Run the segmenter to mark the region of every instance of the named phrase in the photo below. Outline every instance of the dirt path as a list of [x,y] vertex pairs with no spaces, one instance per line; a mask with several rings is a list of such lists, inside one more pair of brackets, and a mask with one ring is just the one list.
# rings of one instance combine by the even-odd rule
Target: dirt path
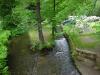
[[77,61],[76,63],[79,69],[82,74],[83,75],[100,75],[100,71],[95,69],[92,67],[88,65],[87,65],[83,62],[81,62]]

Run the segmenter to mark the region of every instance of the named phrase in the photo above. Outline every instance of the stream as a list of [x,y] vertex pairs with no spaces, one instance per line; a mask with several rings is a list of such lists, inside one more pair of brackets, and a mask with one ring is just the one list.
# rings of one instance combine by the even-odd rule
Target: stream
[[[28,50],[27,44],[28,40],[27,40],[20,38],[15,42],[11,42],[14,44],[11,44],[11,49],[9,53],[8,59],[9,59],[8,61],[9,69],[11,73],[11,75],[80,75],[79,71],[77,70],[75,65],[73,63],[71,59],[71,57],[68,44],[65,38],[62,38],[55,40],[56,46],[55,44],[55,48],[46,55],[42,56],[44,55],[41,55],[38,53],[33,54],[30,50]],[[25,43],[20,43],[23,42]],[[16,40],[15,38],[14,40]]]
[[59,75],[80,75],[80,74],[73,63],[71,59],[71,57],[69,49],[68,43],[65,38],[60,38],[62,39],[56,40],[56,48],[55,46],[56,54],[55,55],[57,59],[58,60],[60,65],[59,64],[60,67],[60,71],[59,69],[60,73]]

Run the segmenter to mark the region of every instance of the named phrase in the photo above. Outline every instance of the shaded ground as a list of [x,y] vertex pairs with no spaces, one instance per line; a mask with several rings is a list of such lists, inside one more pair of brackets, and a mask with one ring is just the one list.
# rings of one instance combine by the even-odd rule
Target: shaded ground
[[100,71],[95,69],[89,65],[87,65],[83,62],[77,61],[76,63],[79,69],[82,74],[83,75],[100,75]]
[[44,56],[40,56],[37,52],[36,54],[32,53],[32,52],[29,48],[30,43],[30,39],[28,35],[23,35],[25,36],[21,36],[16,38],[12,40],[10,46],[10,50],[8,58],[9,60],[8,59],[9,68],[10,72],[11,70],[11,75],[58,75],[56,71],[59,69],[55,62],[57,62],[54,58],[53,59],[51,55]]
[[25,72],[30,72],[28,71],[33,70],[33,66],[35,65],[32,65],[36,63],[35,62],[33,59],[34,56],[33,55],[30,51],[28,45],[29,47],[30,41],[28,35],[23,35],[25,36],[18,37],[12,40],[10,44],[9,53],[8,60],[9,58],[8,63],[10,67],[9,68],[12,73],[12,75],[26,75]]
[[[64,40],[60,40],[58,43],[59,46],[62,45],[62,47],[60,47],[56,50],[50,51],[49,54],[45,55],[46,56],[41,55],[38,53],[34,53],[29,49],[30,41],[29,35],[22,35],[24,36],[20,36],[12,40],[9,47],[10,47],[9,50],[8,61],[9,69],[11,73],[11,75],[79,75],[78,72],[72,64],[71,60],[70,59],[68,50],[68,46],[65,42],[67,41]],[[64,53],[63,51],[64,49]],[[58,50],[60,51],[57,51]]]

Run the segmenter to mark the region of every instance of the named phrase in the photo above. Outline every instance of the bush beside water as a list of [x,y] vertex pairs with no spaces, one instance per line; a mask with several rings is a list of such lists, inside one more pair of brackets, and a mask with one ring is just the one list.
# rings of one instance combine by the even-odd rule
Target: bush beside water
[[8,39],[10,35],[10,32],[6,30],[7,31],[1,30],[0,31],[0,75],[8,75],[9,74],[8,71],[8,67],[6,61],[7,63],[7,58],[6,60],[7,57],[8,52],[7,54],[7,52],[8,48],[7,50],[7,45]]

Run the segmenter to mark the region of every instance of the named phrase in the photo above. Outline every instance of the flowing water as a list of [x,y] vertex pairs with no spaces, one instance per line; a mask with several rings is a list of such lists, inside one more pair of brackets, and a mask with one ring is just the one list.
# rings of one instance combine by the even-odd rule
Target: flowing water
[[[27,40],[21,39],[20,39],[16,42],[12,44],[13,46],[12,45],[11,49],[9,53],[8,59],[10,60],[8,61],[9,67],[10,72],[11,70],[11,75],[80,75],[80,74],[73,63],[71,59],[69,48],[68,44],[65,38],[61,38],[54,41],[56,42],[55,48],[46,55],[42,56],[44,55],[41,55],[38,53],[33,54],[29,49],[28,51],[27,42],[26,44],[25,41]],[[26,45],[24,46],[22,48],[22,45]],[[21,43],[22,42],[24,41],[24,42],[24,43]],[[19,44],[20,43],[20,46]]]
[[60,64],[59,67],[60,65],[60,71],[59,69],[60,73],[59,75],[80,75],[80,74],[73,63],[72,60],[69,49],[69,47],[68,43],[65,38],[60,38],[62,39],[56,40],[56,48],[55,46],[56,54],[55,55]]

